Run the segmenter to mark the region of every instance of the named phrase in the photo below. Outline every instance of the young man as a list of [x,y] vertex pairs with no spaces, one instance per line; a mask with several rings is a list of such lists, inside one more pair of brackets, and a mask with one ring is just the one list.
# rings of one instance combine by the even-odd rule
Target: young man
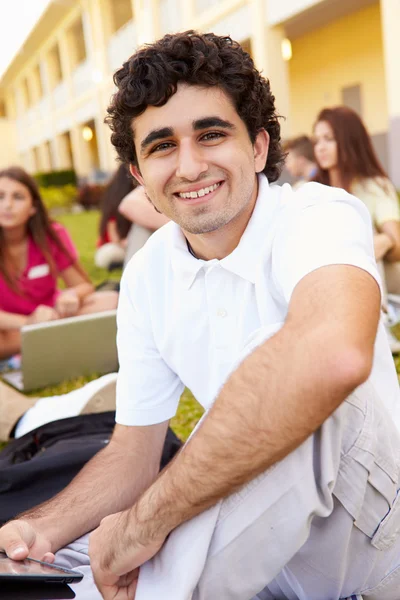
[[[282,161],[279,126],[268,81],[262,78],[247,54],[229,38],[190,32],[167,37],[136,52],[114,76],[118,90],[108,111],[114,145],[157,209],[174,221],[159,230],[129,264],[123,278],[118,316],[119,375],[117,385],[117,424],[110,445],[97,455],[58,497],[5,526],[0,533],[0,547],[16,560],[29,555],[52,559],[79,568],[88,576],[75,588],[79,598],[90,600],[101,597],[91,585],[86,536],[62,550],[73,540],[92,529],[89,551],[94,577],[104,599],[244,600],[259,599],[335,600],[366,592],[366,597],[381,600],[397,599],[400,582],[400,512],[398,505],[400,438],[398,431],[400,402],[396,374],[380,319],[380,295],[369,216],[361,203],[341,190],[308,183],[294,194],[290,186],[274,186]],[[174,415],[185,384],[206,409],[206,415],[178,457],[157,477],[160,454],[169,420]]]
[[316,166],[312,141],[308,136],[303,135],[287,141],[284,145],[284,149],[287,153],[285,165],[291,176],[297,181],[297,185],[302,184],[312,179],[316,172]]

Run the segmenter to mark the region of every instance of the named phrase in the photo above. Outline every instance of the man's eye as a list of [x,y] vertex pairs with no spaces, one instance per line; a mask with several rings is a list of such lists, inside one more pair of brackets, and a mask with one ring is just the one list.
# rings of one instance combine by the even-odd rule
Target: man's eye
[[164,142],[154,147],[151,151],[151,153],[166,150],[173,146],[173,144],[169,142]]
[[219,132],[211,132],[204,134],[201,138],[201,140],[206,141],[211,141],[216,140],[222,137],[225,137],[223,133]]

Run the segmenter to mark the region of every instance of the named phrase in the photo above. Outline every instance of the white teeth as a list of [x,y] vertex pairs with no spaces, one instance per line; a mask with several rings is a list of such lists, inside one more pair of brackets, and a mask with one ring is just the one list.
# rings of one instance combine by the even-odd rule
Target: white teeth
[[217,189],[220,185],[220,183],[217,183],[213,185],[196,191],[188,192],[183,192],[179,193],[180,198],[185,198],[185,199],[202,197],[208,194]]

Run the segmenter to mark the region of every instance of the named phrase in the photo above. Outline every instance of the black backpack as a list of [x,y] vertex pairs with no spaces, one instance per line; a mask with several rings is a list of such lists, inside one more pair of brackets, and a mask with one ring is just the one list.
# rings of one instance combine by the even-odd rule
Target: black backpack
[[[10,442],[0,454],[0,525],[29,509],[52,497],[64,488],[90,459],[108,443],[115,424],[115,412],[103,412],[105,413],[88,414],[54,421],[44,425]],[[166,437],[160,467],[163,468],[173,457],[182,444],[169,427]]]

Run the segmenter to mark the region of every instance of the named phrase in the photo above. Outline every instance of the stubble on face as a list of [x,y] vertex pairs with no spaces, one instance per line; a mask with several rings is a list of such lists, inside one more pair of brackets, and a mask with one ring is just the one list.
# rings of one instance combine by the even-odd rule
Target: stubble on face
[[[159,107],[148,107],[144,113],[137,118],[132,126],[136,139],[140,168],[140,179],[144,183],[148,197],[156,208],[180,226],[183,231],[192,234],[206,234],[236,226],[239,232],[243,230],[243,223],[254,206],[257,186],[254,147],[250,140],[245,124],[240,118],[232,102],[223,91],[217,88],[203,88],[196,86],[181,85],[165,106]],[[205,198],[198,202],[187,202],[177,194],[197,189],[203,184],[207,186],[216,183],[222,184],[209,199]],[[163,132],[167,129],[172,132],[156,140],[155,144],[166,140],[166,153],[155,153],[151,141],[143,152],[143,143],[151,133]],[[225,128],[215,125],[205,126],[202,132],[193,125],[208,118],[231,124]],[[216,133],[223,133],[220,140],[209,144],[201,137],[208,133]],[[186,152],[193,152],[190,160],[186,154],[182,161],[178,152]]]

